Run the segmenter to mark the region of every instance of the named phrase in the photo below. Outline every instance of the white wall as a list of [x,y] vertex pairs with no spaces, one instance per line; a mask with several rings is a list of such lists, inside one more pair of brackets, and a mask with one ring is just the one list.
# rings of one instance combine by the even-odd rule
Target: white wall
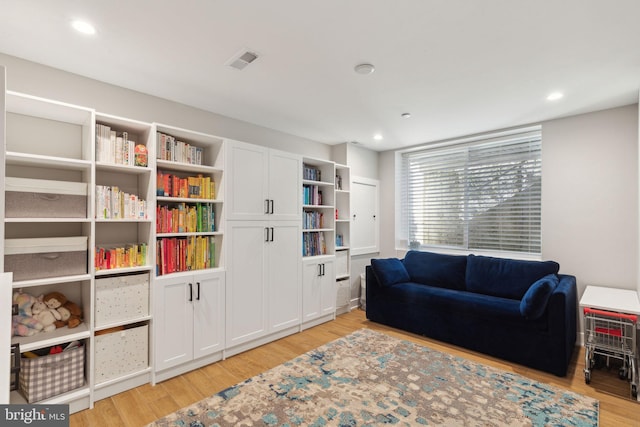
[[596,285],[629,289],[637,289],[638,260],[638,116],[637,105],[624,107],[550,121],[543,124],[542,249],[543,258],[556,260],[560,263],[562,272],[577,276],[579,296],[587,285]]
[[110,114],[146,122],[155,122],[171,125],[214,135],[323,159],[331,159],[331,147],[327,145],[205,111],[167,100],[98,81],[0,53],[0,65],[6,66],[7,88],[9,90],[92,108],[101,113]]
[[[542,220],[542,257],[560,262],[561,272],[576,275],[579,296],[588,284],[631,289],[637,289],[638,269],[639,214],[638,209],[638,104],[629,106],[542,122],[543,154]],[[380,153],[381,209],[381,257],[401,256],[404,252],[395,242],[395,152]]]

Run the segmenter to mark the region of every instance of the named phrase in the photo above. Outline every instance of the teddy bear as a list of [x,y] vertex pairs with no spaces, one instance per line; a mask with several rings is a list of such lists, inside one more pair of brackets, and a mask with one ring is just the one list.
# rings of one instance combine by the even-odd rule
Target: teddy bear
[[55,330],[56,328],[55,324],[56,320],[61,320],[61,315],[57,310],[49,308],[43,301],[44,295],[39,295],[34,303],[32,307],[32,312],[34,317],[38,320],[44,325],[43,332],[49,332]]
[[82,310],[78,305],[67,299],[65,295],[59,292],[52,292],[44,296],[43,300],[49,309],[55,310],[59,313],[61,318],[55,323],[58,328],[66,325],[70,328],[76,328],[82,321]]
[[44,327],[44,325],[32,315],[32,308],[33,304],[36,300],[35,296],[25,293],[16,291],[13,295],[13,304],[18,305],[18,314],[12,316],[12,336],[32,336],[40,332]]

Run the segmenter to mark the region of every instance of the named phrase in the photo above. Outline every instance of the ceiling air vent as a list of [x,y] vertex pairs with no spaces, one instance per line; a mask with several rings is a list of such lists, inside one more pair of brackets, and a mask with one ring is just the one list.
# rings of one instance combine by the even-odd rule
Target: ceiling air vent
[[235,55],[224,64],[238,70],[242,70],[257,59],[258,59],[259,55],[257,53],[244,49]]

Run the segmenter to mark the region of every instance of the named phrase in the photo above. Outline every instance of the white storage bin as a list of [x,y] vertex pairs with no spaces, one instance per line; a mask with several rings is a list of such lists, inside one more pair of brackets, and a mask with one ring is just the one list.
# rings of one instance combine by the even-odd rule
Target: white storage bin
[[117,322],[136,319],[149,315],[149,273],[131,275],[99,278],[95,279],[95,322],[98,327]]
[[96,335],[95,340],[95,382],[99,384],[125,375],[143,370],[148,367],[148,326],[144,325],[127,329],[117,330],[113,332]]
[[5,271],[12,271],[14,281],[19,281],[73,275],[86,274],[88,262],[87,257],[87,236],[76,236],[72,237],[44,238],[5,239]]
[[5,217],[10,218],[87,218],[87,183],[46,180],[25,178],[5,177]]

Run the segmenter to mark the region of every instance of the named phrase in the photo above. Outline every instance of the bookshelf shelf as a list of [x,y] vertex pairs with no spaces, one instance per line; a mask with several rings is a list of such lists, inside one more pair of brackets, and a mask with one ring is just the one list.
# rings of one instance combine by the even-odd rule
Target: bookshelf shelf
[[102,162],[96,162],[96,171],[112,171],[120,173],[134,174],[149,174],[153,171],[150,167],[146,167],[125,165],[121,165]]
[[199,165],[170,161],[157,159],[156,161],[158,169],[162,169],[175,171],[179,171],[193,173],[212,174],[221,173],[224,171],[220,168],[211,166],[203,165]]
[[83,340],[89,338],[90,334],[90,329],[86,322],[83,322],[75,328],[71,329],[65,326],[50,332],[43,332],[30,337],[12,337],[12,344],[18,343],[20,346],[20,351],[25,352],[69,342],[77,340]]
[[192,204],[201,203],[211,204],[218,203],[222,203],[222,200],[220,198],[212,199],[190,198],[171,197],[163,196],[157,196],[156,199],[158,203],[164,202],[165,203],[187,203]]
[[5,218],[5,223],[90,223],[92,219],[88,218]]
[[12,151],[7,151],[5,155],[5,160],[7,165],[20,166],[29,166],[44,167],[59,168],[82,171],[89,171],[92,166],[92,162],[87,160],[80,160],[76,159],[52,156],[32,154]]
[[13,282],[13,289],[28,288],[38,286],[61,284],[72,282],[78,282],[92,279],[90,274],[86,274],[84,275],[58,276],[58,277],[47,278],[30,280],[18,281]]
[[95,271],[95,276],[98,277],[114,275],[133,273],[149,271],[153,270],[153,266],[149,265],[144,266],[130,267],[123,268],[103,269]]

